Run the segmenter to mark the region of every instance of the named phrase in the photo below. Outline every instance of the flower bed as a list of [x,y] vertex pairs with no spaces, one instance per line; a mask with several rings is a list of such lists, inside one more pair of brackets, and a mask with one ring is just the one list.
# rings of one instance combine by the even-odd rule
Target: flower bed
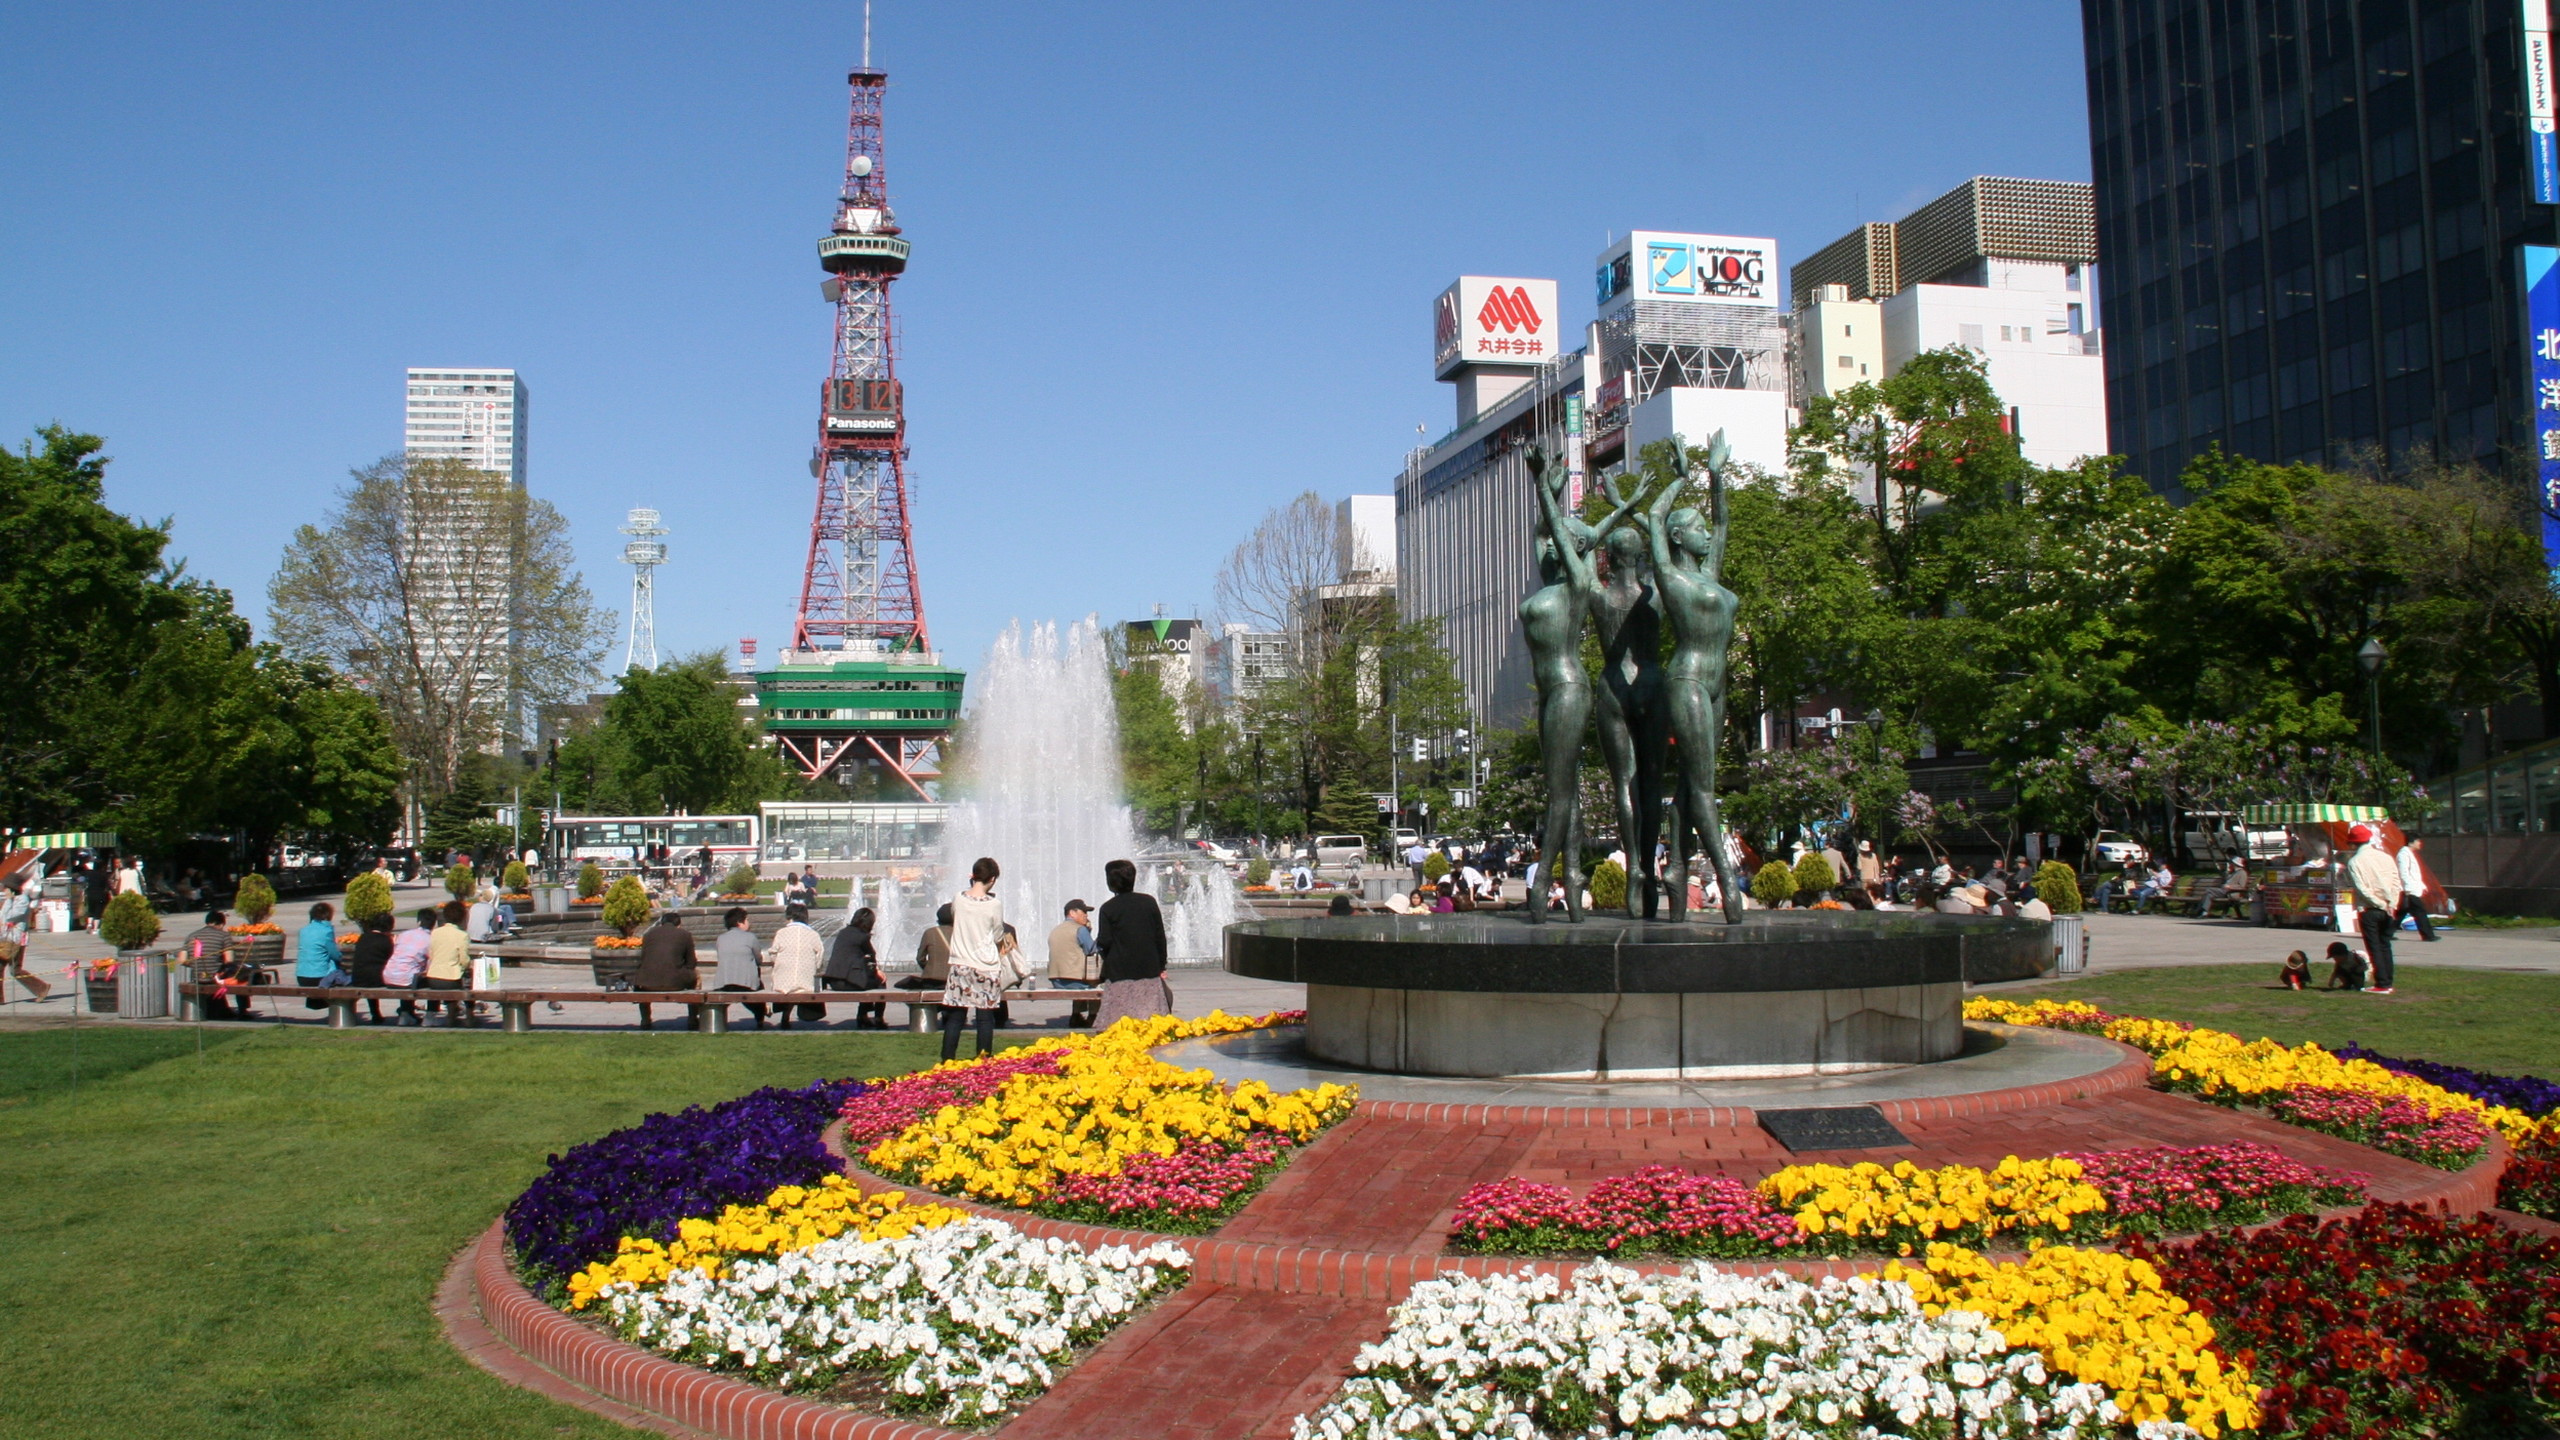
[[2211,1323],[2225,1353],[2244,1359],[2262,1388],[2260,1432],[2271,1440],[2334,1436],[2537,1435],[2560,1425],[2560,1241],[2518,1234],[2485,1221],[2452,1221],[2412,1207],[2376,1206],[2346,1221],[2287,1220],[2259,1232],[2212,1235],[2181,1245],[2132,1247]]
[[624,1237],[665,1242],[677,1240],[684,1219],[719,1215],[727,1206],[763,1202],[780,1186],[816,1184],[838,1167],[820,1136],[844,1102],[864,1089],[859,1081],[827,1081],[797,1090],[769,1088],[710,1107],[650,1115],[638,1124],[550,1157],[548,1168],[505,1211],[505,1234],[521,1275],[535,1288],[558,1296],[571,1276],[616,1254]]
[[2503,1207],[2540,1218],[2560,1221],[2560,1143],[2545,1139],[2518,1150],[2501,1176],[2497,1202]]
[[846,1139],[872,1171],[889,1178],[1068,1219],[1102,1219],[1159,1230],[1203,1232],[1231,1213],[1283,1164],[1288,1153],[1348,1113],[1357,1092],[1329,1084],[1279,1095],[1255,1080],[1227,1089],[1207,1070],[1186,1070],[1155,1059],[1150,1051],[1170,1041],[1294,1021],[1295,1011],[1254,1019],[1214,1014],[1191,1022],[1168,1017],[1123,1021],[1093,1035],[1044,1039],[1027,1048],[891,1081],[845,1106]]
[[2448,1091],[2472,1097],[2486,1106],[2509,1108],[2540,1119],[2560,1110],[2560,1083],[2533,1076],[2504,1076],[2433,1061],[2392,1057],[2351,1044],[2334,1051],[2342,1060],[2363,1060],[2389,1070],[2418,1077]]
[[1137,1251],[1115,1246],[1089,1252],[1064,1241],[1032,1239],[998,1220],[966,1218],[873,1240],[847,1233],[767,1258],[734,1261],[720,1274],[682,1268],[653,1286],[618,1281],[596,1296],[599,1310],[625,1338],[671,1358],[783,1388],[869,1402],[892,1412],[931,1414],[944,1421],[986,1423],[1044,1392],[1055,1380],[1058,1364],[1188,1277],[1189,1255],[1168,1242]]
[[[2082,1030],[2133,1045],[2152,1054],[2154,1083],[2216,1103],[2261,1105],[2280,1118],[2336,1133],[2439,1168],[2461,1169],[2480,1157],[2492,1128],[2517,1144],[2543,1134],[2544,1122],[2525,1112],[2360,1058],[2347,1058],[2311,1043],[2289,1048],[2269,1039],[2245,1041],[2232,1034],[2168,1021],[2116,1016],[2081,1003],[2040,1000],[2025,1004],[1984,997],[1965,1002],[1966,1019]],[[2344,1104],[2323,1091],[2354,1094],[2380,1101],[2401,1100],[2411,1109]],[[2454,1112],[2476,1124],[2437,1123]]]
[[775,1255],[806,1248],[850,1231],[863,1240],[886,1239],[964,1218],[965,1212],[946,1205],[907,1205],[903,1193],[883,1190],[866,1196],[844,1176],[831,1173],[814,1186],[789,1185],[777,1188],[758,1205],[730,1205],[715,1219],[688,1217],[680,1220],[672,1244],[633,1235],[621,1238],[613,1260],[593,1262],[566,1282],[569,1309],[586,1309],[599,1295],[619,1285],[643,1287],[662,1283],[679,1270],[698,1270],[716,1279],[740,1259]]
[[2107,1435],[2121,1419],[2117,1405],[2099,1385],[2060,1378],[2031,1350],[2014,1350],[1981,1314],[1959,1308],[1929,1315],[1906,1286],[1864,1277],[1810,1285],[1787,1276],[1741,1277],[1701,1262],[1674,1276],[1643,1276],[1600,1262],[1565,1280],[1534,1274],[1441,1278],[1420,1283],[1393,1313],[1387,1337],[1358,1351],[1353,1376],[1322,1406],[1295,1422],[1297,1440],[1478,1434],[1508,1436],[1862,1436],[2074,1437]]
[[1989,1172],[1964,1165],[1925,1169],[1909,1164],[1787,1167],[1754,1184],[1659,1165],[1601,1180],[1579,1201],[1564,1187],[1512,1178],[1473,1186],[1460,1198],[1450,1237],[1451,1249],[1487,1254],[1651,1254],[1729,1258],[1914,1253],[1934,1243],[2027,1245],[2069,1238],[2161,1233],[2249,1223],[2365,1200],[2364,1176],[2299,1164],[2266,1146],[2236,1144],[2186,1149],[2168,1147],[2006,1160]]

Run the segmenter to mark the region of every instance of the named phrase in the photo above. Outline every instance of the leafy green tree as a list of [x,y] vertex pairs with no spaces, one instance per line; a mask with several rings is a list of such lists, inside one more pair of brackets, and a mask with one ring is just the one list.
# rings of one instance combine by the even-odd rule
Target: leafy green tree
[[[765,741],[754,720],[740,710],[721,654],[709,652],[627,672],[593,724],[571,731],[535,779],[532,790],[557,793],[569,809],[605,814],[736,813],[752,811],[760,801],[807,797],[811,789]],[[458,785],[467,791],[477,783],[467,766]]]
[[1182,713],[1162,683],[1155,664],[1143,661],[1120,666],[1112,678],[1124,783],[1130,802],[1147,828],[1168,833],[1176,829],[1186,805],[1197,798],[1204,751],[1203,737],[1185,726]]

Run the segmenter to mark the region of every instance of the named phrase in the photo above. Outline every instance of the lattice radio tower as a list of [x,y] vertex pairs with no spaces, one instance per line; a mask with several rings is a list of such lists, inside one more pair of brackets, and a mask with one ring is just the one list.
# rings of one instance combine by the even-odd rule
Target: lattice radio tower
[[832,368],[822,395],[821,429],[812,464],[817,496],[792,649],[865,653],[931,650],[912,545],[902,403],[890,291],[910,252],[887,200],[882,119],[886,74],[871,67],[867,6],[862,66],[849,75],[851,102],[844,179],[833,230],[818,243],[822,265],[830,273],[821,291],[837,308]]
[[626,651],[625,672],[637,668],[656,669],[658,661],[654,635],[654,570],[668,559],[668,549],[662,538],[671,533],[660,525],[660,513],[654,509],[639,508],[629,511],[621,533],[634,537],[627,543],[621,557],[634,571],[629,635]]

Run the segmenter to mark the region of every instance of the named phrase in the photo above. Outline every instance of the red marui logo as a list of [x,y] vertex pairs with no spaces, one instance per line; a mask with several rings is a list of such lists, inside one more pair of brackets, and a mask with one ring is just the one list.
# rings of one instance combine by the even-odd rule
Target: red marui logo
[[1524,287],[1515,286],[1507,289],[1498,285],[1492,288],[1478,314],[1477,321],[1481,329],[1488,332],[1498,329],[1508,333],[1523,330],[1535,332],[1543,326],[1543,318],[1532,303]]
[[1453,288],[1441,296],[1435,310],[1435,345],[1441,353],[1452,353],[1457,347],[1459,326],[1456,292]]

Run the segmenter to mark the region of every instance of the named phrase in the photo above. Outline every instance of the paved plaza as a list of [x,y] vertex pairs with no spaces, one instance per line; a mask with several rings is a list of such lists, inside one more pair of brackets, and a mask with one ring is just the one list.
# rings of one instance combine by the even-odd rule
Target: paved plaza
[[[2273,971],[2290,949],[2303,948],[2316,959],[2334,934],[2263,927],[2240,921],[2090,913],[2085,919],[2090,940],[2089,974],[2170,966],[2263,964]],[[2560,925],[2496,930],[2448,930],[2432,945],[2405,931],[2395,947],[2401,989],[2421,990],[2430,966],[2560,974]],[[1189,1018],[1217,1010],[1256,1014],[1303,1005],[1304,987],[1232,976],[1213,966],[1184,965],[1168,971],[1177,1012]],[[95,934],[31,934],[29,965],[56,983],[51,998],[35,1002],[13,984],[0,1024],[73,1022],[75,988],[61,972],[72,963],[113,953]],[[569,1004],[537,1008],[536,1027],[597,1031],[639,1028],[635,1007],[627,1003]],[[593,983],[587,965],[570,963],[509,962],[508,980],[519,988],[587,988]],[[326,1014],[290,1000],[260,999],[259,1014],[290,1023],[324,1024]],[[409,913],[442,897],[435,883],[423,882],[394,891],[403,929]],[[1066,1029],[1064,1005],[1026,1006],[1021,1029]],[[327,897],[313,896],[280,905],[273,918],[291,933],[306,921],[310,903]],[[195,927],[197,916],[175,914],[165,917],[164,938],[173,940]],[[659,1031],[682,1033],[680,1007],[659,1010]],[[851,1029],[850,1009],[835,1011],[824,1027]],[[1997,990],[2054,983],[2038,980],[1984,988]],[[884,967],[893,978],[907,967],[894,962]],[[732,1011],[732,1023],[745,1028],[744,1011]]]

